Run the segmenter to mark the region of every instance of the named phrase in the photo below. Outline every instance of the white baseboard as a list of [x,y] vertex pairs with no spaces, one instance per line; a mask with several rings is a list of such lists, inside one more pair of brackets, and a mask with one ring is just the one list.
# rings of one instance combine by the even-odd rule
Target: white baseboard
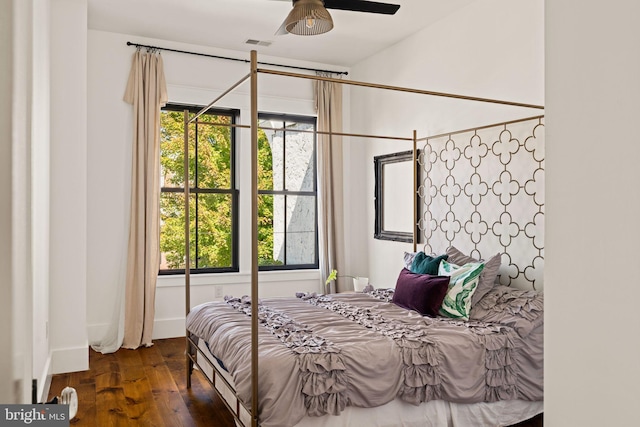
[[49,394],[52,376],[51,367],[51,363],[52,357],[51,352],[46,361],[45,366],[39,378],[37,378],[37,387],[38,385],[37,394],[37,402],[46,402]]
[[87,346],[73,348],[57,349],[52,350],[51,355],[51,374],[55,374],[73,372],[88,370],[89,368],[88,364],[89,360],[89,347],[87,342]]
[[[180,318],[158,319],[154,320],[154,328],[152,338],[155,339],[161,339],[179,337],[185,337],[185,317],[178,317]],[[88,325],[88,332],[89,342],[95,342],[101,340],[110,326],[107,324],[94,324],[92,325]]]
[[185,318],[183,316],[182,318],[164,319],[156,319],[154,322],[153,339],[160,339],[180,337],[184,337],[186,328],[185,322]]

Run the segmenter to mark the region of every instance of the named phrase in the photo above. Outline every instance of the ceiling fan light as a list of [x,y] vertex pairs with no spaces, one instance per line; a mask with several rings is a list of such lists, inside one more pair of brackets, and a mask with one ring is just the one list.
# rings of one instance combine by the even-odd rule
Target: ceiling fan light
[[333,22],[331,16],[324,6],[322,0],[299,0],[294,3],[293,8],[287,17],[284,25],[287,32],[298,35],[316,35],[325,33],[329,31],[333,28]]

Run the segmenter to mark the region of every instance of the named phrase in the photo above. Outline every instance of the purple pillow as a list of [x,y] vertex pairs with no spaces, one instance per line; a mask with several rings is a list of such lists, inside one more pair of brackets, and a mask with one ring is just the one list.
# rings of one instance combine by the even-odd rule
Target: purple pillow
[[411,273],[408,269],[404,268],[399,275],[393,296],[392,302],[401,307],[417,311],[423,315],[433,316],[437,315],[447,292],[450,279],[448,276],[438,276],[426,274],[421,274]]

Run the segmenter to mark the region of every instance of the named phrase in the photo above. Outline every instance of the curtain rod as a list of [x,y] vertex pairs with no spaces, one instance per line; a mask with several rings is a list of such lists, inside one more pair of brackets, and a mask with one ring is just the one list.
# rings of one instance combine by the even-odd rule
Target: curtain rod
[[[174,52],[207,57],[218,59],[222,59],[249,63],[249,60],[215,55],[200,53],[168,48],[134,43],[127,41],[127,46],[143,47],[143,48],[160,50]],[[264,65],[281,67],[302,70],[345,75],[349,75],[347,71],[338,71],[326,70],[304,67],[263,62],[258,62],[258,64]]]

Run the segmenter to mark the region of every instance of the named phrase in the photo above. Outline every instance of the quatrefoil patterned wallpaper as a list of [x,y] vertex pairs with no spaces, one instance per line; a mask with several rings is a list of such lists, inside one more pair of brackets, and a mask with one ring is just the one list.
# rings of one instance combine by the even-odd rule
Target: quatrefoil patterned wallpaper
[[544,165],[545,148],[544,117],[532,119],[428,139],[422,147],[418,158],[421,180],[418,190],[420,213],[418,225],[423,239],[425,253],[442,253],[451,245],[476,258],[487,259],[501,252],[500,283],[522,289],[542,289],[544,262]]

